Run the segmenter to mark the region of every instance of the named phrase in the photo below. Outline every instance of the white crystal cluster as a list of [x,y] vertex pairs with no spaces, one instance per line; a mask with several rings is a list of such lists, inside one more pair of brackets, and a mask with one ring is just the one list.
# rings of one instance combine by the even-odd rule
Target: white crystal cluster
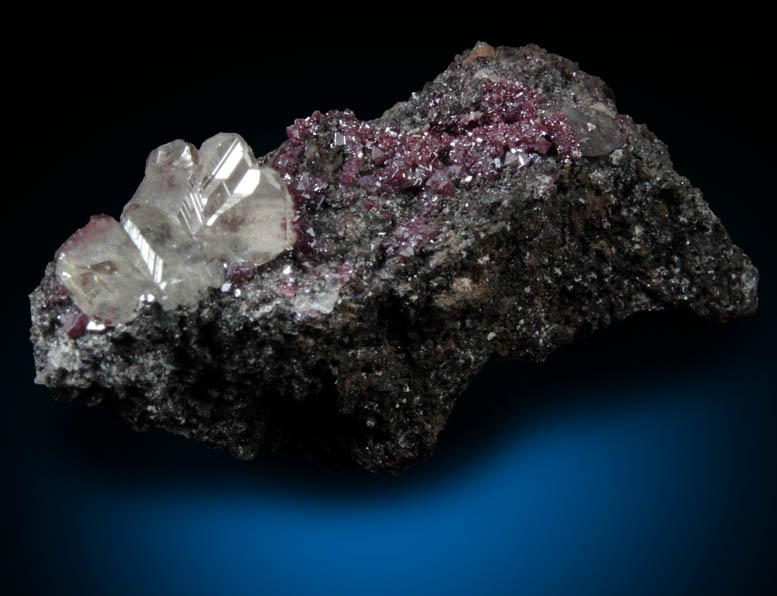
[[77,306],[88,316],[108,324],[127,322],[136,315],[139,301],[158,301],[166,309],[197,303],[207,289],[223,284],[226,264],[243,263],[256,266],[271,260],[294,243],[292,199],[278,173],[270,167],[259,167],[250,147],[240,135],[221,133],[204,142],[199,151],[193,145],[177,140],[159,147],[149,155],[143,181],[117,221],[106,215],[95,216],[64,243],[57,253],[56,272]]

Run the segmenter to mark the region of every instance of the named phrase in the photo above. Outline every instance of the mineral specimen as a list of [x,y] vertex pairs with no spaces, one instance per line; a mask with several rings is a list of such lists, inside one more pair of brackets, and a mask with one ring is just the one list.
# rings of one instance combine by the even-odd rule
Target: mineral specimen
[[495,49],[483,43],[461,55],[434,81],[374,121],[362,122],[351,111],[318,112],[287,127],[288,140],[277,150],[257,160],[240,136],[220,134],[196,148],[178,140],[152,151],[143,182],[118,221],[106,215],[95,216],[63,244],[31,298],[37,382],[50,386],[56,398],[102,405],[135,428],[160,427],[222,447],[245,459],[265,450],[307,453],[333,464],[396,472],[428,457],[459,393],[488,358],[510,356],[539,362],[560,345],[638,311],[679,308],[724,321],[756,310],[758,273],[687,179],[674,172],[665,146],[642,125],[619,113],[603,81],[580,71],[574,63],[534,46]]

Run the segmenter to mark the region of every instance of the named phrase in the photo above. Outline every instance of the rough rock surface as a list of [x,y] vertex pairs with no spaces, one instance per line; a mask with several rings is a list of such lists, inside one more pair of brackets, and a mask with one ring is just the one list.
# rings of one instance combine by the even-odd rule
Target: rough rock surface
[[224,286],[212,289],[194,308],[163,309],[158,303],[144,304],[134,321],[94,332],[62,287],[52,262],[31,298],[36,381],[49,386],[57,399],[101,405],[135,428],[161,427],[250,458],[260,451],[306,452],[331,465],[397,472],[429,456],[460,392],[488,359],[507,356],[540,362],[559,346],[638,311],[681,308],[712,319],[728,320],[756,310],[758,273],[690,183],[674,171],[666,148],[647,128],[618,113],[603,81],[580,71],[575,63],[533,46],[495,49],[481,44],[457,57],[446,72],[375,121],[361,124],[350,112],[316,114],[289,127],[289,141],[258,162],[274,166],[284,177],[295,200],[298,240],[295,247],[253,271],[227,271]]

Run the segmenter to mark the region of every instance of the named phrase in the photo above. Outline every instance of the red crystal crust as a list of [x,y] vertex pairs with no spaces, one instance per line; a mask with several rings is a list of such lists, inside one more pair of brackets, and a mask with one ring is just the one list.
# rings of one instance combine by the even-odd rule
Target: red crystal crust
[[[272,164],[284,177],[297,207],[296,227],[300,238],[304,239],[310,215],[326,197],[349,206],[366,192],[370,195],[362,201],[367,210],[378,209],[396,192],[417,190],[421,193],[452,197],[461,185],[469,183],[476,177],[494,178],[505,168],[523,167],[533,155],[534,159],[552,154],[573,159],[581,158],[582,154],[576,134],[563,114],[543,111],[537,91],[520,82],[503,80],[496,81],[482,80],[480,97],[461,112],[416,130],[405,131],[388,127],[379,128],[357,119],[352,111],[316,112],[307,118],[298,120],[287,128],[288,141],[281,147]],[[343,154],[338,179],[337,199],[332,198],[327,180],[311,173],[309,167],[299,167],[309,154],[308,146],[323,144]],[[413,250],[397,238],[386,243],[388,254],[409,255]],[[428,112],[438,111],[445,101],[441,95],[430,95],[423,108]],[[417,220],[406,224],[408,228],[426,228]]]

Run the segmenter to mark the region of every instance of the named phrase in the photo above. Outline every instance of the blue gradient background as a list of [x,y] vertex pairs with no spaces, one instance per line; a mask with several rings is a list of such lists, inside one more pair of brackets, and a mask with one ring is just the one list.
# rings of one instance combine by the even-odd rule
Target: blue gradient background
[[[777,586],[777,413],[774,336],[776,331],[774,245],[765,215],[768,201],[756,173],[745,180],[730,168],[708,134],[708,118],[733,100],[712,94],[717,85],[702,59],[726,60],[727,50],[688,42],[671,62],[632,46],[623,54],[533,36],[492,41],[516,46],[531,39],[581,62],[581,67],[606,79],[616,92],[620,109],[647,123],[669,146],[678,170],[699,186],[732,235],[761,269],[761,309],[756,316],[726,325],[700,321],[680,313],[638,315],[584,341],[562,348],[543,367],[503,361],[486,366],[461,398],[432,458],[397,477],[325,470],[305,457],[263,455],[248,463],[163,432],[133,433],[99,410],[54,402],[46,389],[32,385],[27,292],[33,290],[55,248],[94,211],[116,214],[139,182],[143,156],[152,147],[181,135],[197,142],[220,129],[240,130],[261,154],[281,142],[284,124],[315,109],[351,106],[361,118],[373,117],[441,70],[455,52],[474,43],[474,37],[433,48],[366,48],[361,57],[337,48],[275,59],[278,77],[293,65],[305,82],[288,81],[289,96],[268,99],[260,116],[230,108],[216,93],[206,114],[181,106],[180,100],[213,80],[179,76],[158,97],[142,100],[134,85],[145,76],[164,82],[169,74],[129,59],[118,76],[96,80],[97,66],[86,62],[60,79],[51,71],[61,103],[39,122],[60,143],[79,130],[88,131],[41,174],[26,179],[27,199],[4,207],[31,216],[39,209],[33,202],[87,158],[97,167],[91,187],[77,197],[51,198],[44,228],[29,245],[29,264],[12,272],[20,292],[9,297],[3,321],[7,484],[3,492],[8,555],[7,592],[25,594],[281,594],[675,594],[767,594]],[[737,125],[717,132],[714,141],[722,144],[756,124],[735,108]],[[234,65],[224,76],[237,84],[249,62]],[[335,56],[345,74],[323,68]],[[369,74],[369,61],[376,61],[382,74]],[[384,72],[403,64],[388,82]],[[356,85],[348,71],[362,75]],[[671,107],[657,99],[672,96]],[[31,92],[29,102],[45,101]]]

